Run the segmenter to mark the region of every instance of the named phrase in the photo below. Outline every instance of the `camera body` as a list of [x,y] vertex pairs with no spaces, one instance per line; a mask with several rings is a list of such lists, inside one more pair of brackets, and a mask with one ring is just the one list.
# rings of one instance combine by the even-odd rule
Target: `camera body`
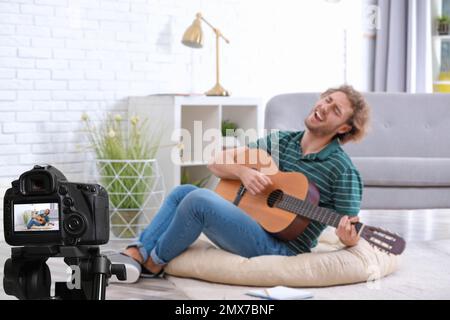
[[109,206],[108,195],[105,189],[100,185],[68,182],[65,176],[57,169],[51,166],[34,166],[33,169],[22,174],[19,179],[12,182],[12,187],[6,191],[4,198],[4,232],[6,242],[13,246],[46,246],[59,245],[63,246],[84,245],[97,245],[106,244],[109,240]]

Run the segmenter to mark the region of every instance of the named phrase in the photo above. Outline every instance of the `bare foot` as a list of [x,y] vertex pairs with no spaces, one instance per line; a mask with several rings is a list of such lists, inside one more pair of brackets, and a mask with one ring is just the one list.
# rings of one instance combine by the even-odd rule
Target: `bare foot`
[[143,258],[139,251],[139,249],[135,247],[128,247],[123,253],[133,258],[138,261],[142,264],[143,262]]
[[163,268],[163,266],[155,264],[150,256],[144,264],[143,264],[145,268],[152,272],[152,273],[156,274],[160,272]]

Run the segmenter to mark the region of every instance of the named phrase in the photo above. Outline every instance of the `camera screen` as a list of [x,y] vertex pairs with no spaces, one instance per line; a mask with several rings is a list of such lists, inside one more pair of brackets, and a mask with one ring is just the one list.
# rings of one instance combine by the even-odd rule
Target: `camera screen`
[[59,216],[58,203],[31,203],[29,204],[14,204],[14,232],[50,231],[59,231]]

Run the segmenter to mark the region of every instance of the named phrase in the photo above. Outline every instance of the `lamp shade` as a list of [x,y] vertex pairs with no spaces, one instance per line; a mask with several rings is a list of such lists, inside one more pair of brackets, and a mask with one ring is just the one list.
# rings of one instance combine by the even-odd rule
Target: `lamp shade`
[[183,44],[189,47],[196,48],[202,48],[203,46],[203,32],[201,26],[201,21],[199,16],[197,16],[197,18],[193,21],[192,25],[188,27],[183,36],[182,41]]

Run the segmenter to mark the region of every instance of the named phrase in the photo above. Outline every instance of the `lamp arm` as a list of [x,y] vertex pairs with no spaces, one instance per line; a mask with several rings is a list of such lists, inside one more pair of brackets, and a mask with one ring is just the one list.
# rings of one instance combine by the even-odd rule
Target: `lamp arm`
[[200,15],[200,17],[209,27],[213,29],[213,30],[217,35],[221,37],[228,43],[230,42],[220,31],[220,30],[211,25],[204,17]]

